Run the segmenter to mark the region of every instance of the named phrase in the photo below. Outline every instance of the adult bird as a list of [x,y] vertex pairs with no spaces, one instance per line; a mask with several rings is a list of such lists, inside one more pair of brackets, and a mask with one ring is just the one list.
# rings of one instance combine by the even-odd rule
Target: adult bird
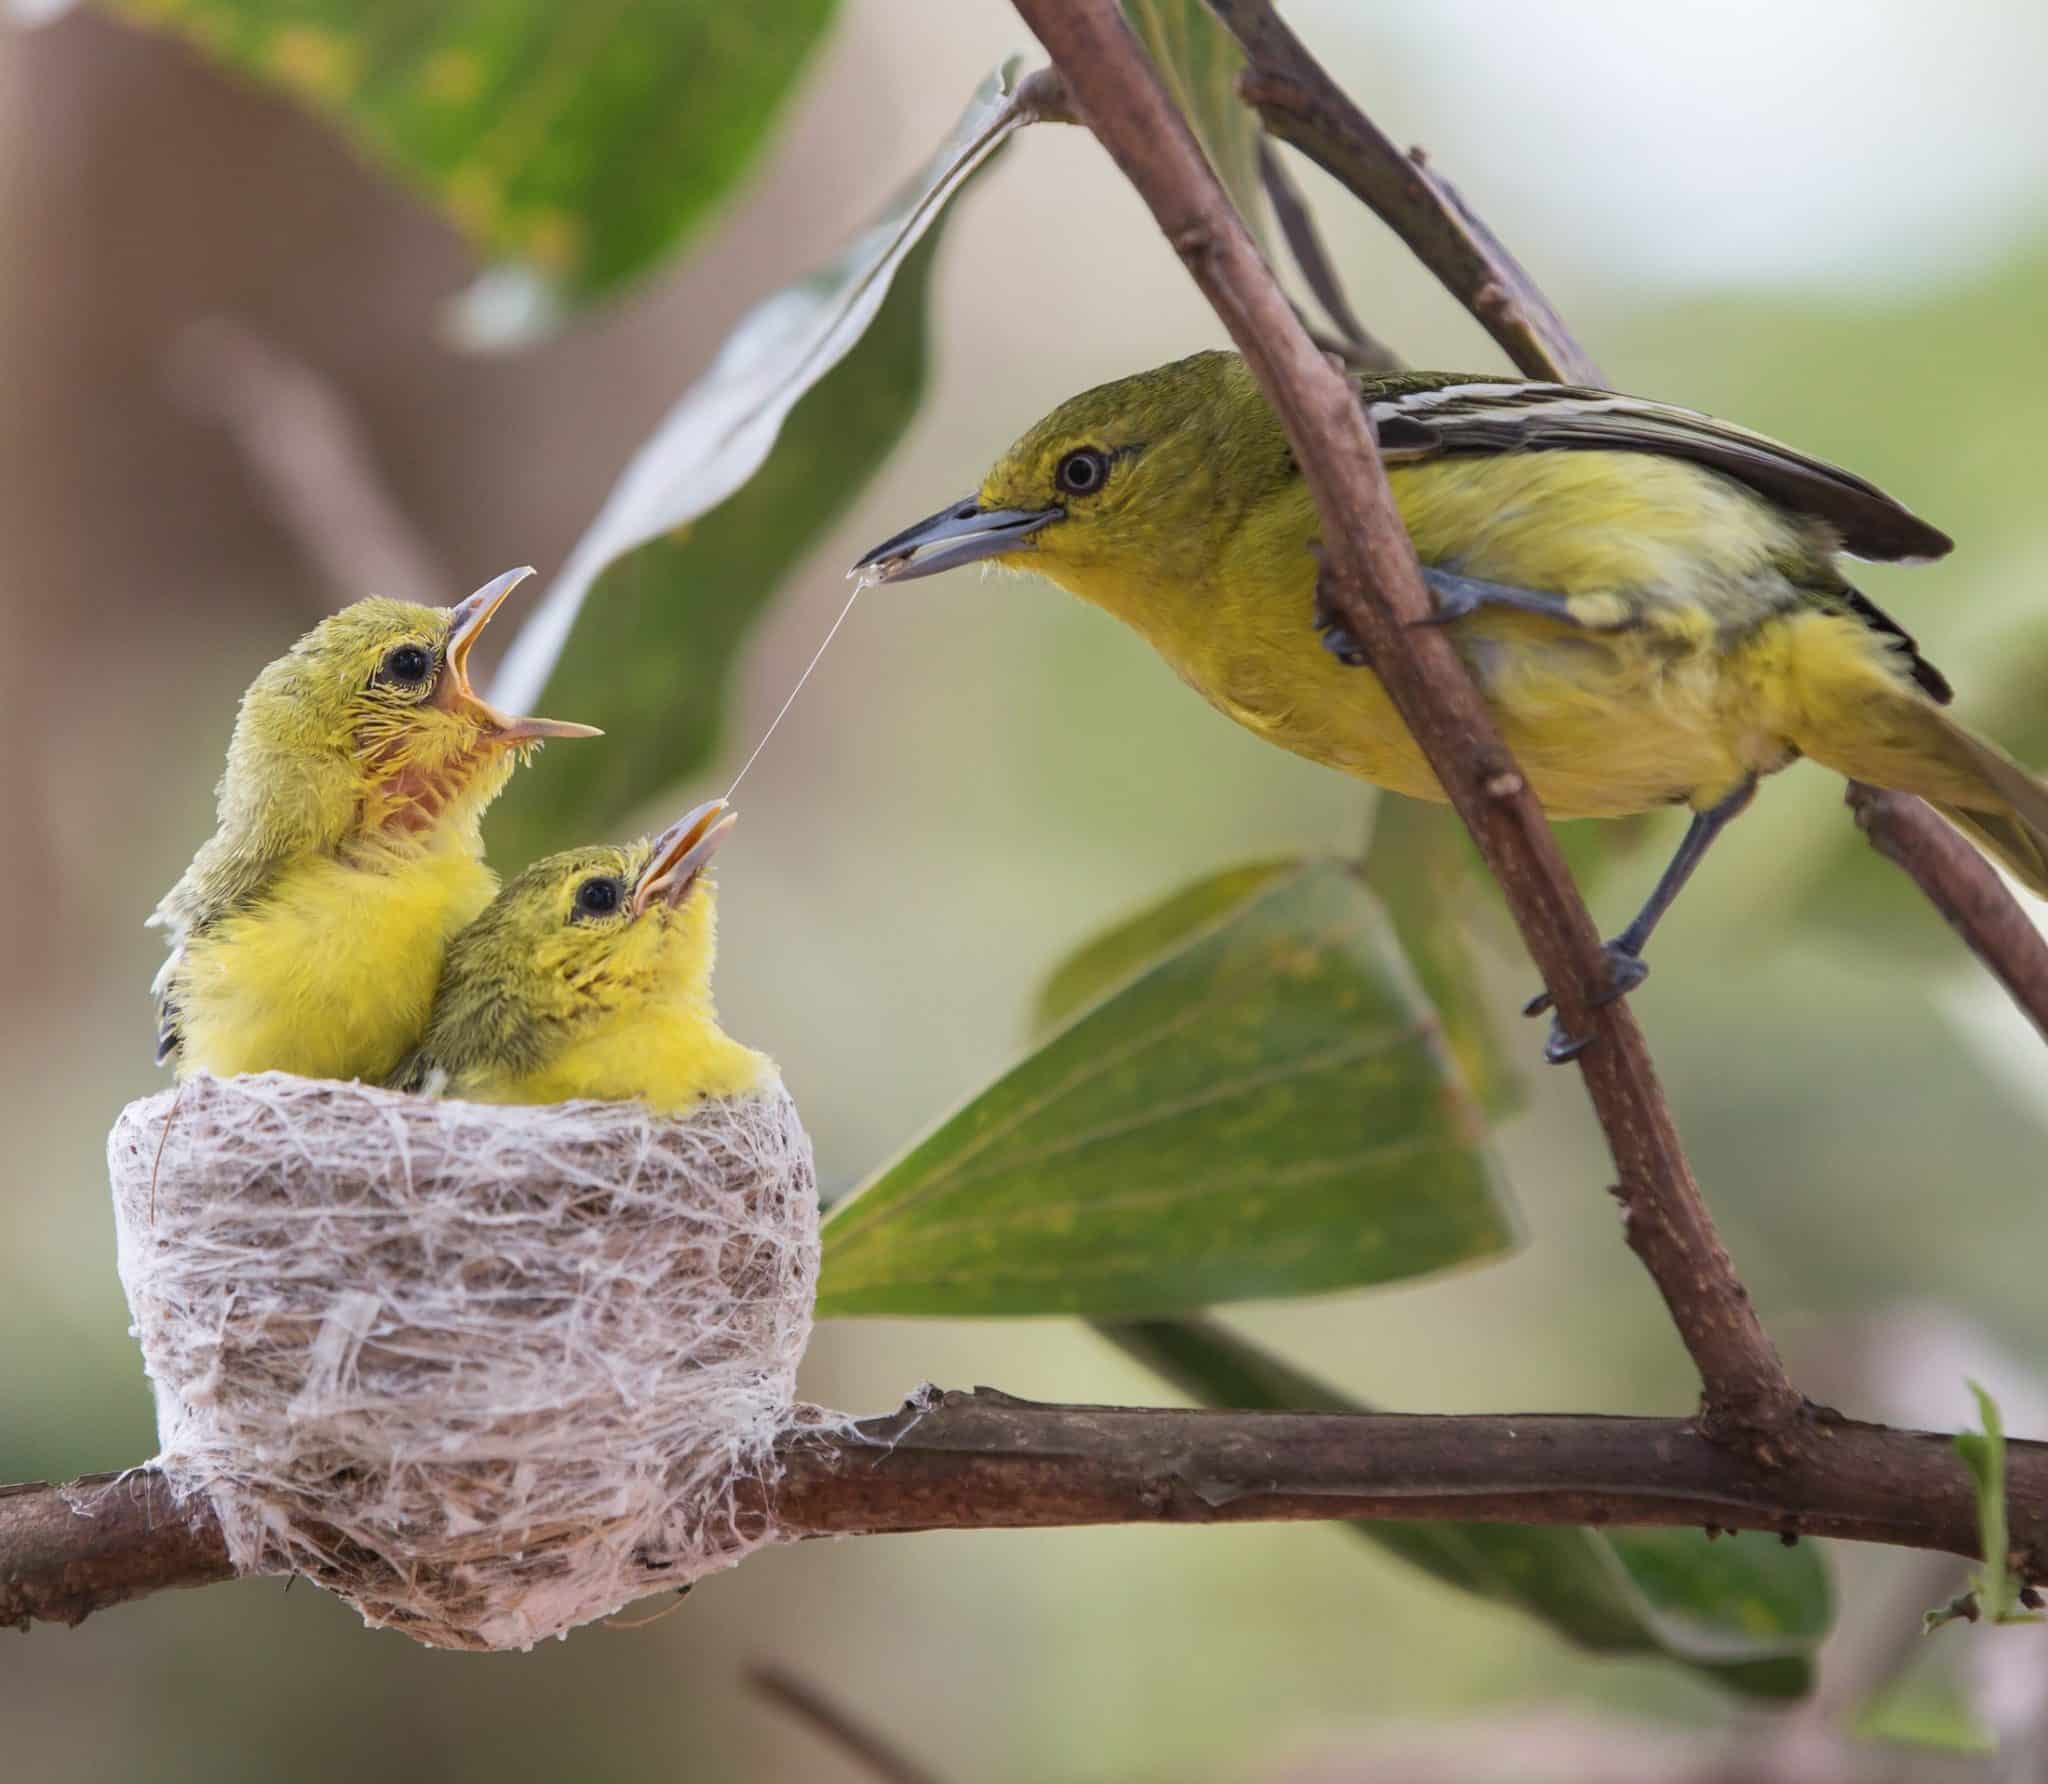
[[706,868],[737,817],[726,801],[715,800],[697,807],[651,841],[574,849],[542,859],[506,884],[489,906],[453,940],[422,1045],[392,1077],[397,1087],[486,1103],[547,1103],[582,1098],[643,1102],[658,1113],[683,1114],[707,1098],[740,1096],[775,1082],[773,1062],[724,1034],[712,997],[717,894]]
[[599,735],[591,726],[502,714],[472,688],[467,659],[488,621],[531,569],[507,571],[453,607],[437,608],[380,598],[361,600],[324,620],[257,676],[242,700],[218,791],[218,826],[150,920],[170,931],[171,955],[157,978],[159,1061],[174,1061],[179,1076],[280,1070],[313,1077],[382,1079],[422,1033],[448,939],[487,904],[498,883],[483,859],[479,821],[521,758],[547,738]]
[[[1616,816],[1682,804],[1695,814],[1682,844],[1640,913],[1608,946],[1612,997],[1640,983],[1648,936],[1720,830],[1749,803],[1759,779],[1806,755],[1849,777],[1924,797],[2038,895],[2048,896],[2048,787],[1944,712],[1951,690],[1903,629],[1848,583],[1838,556],[1907,562],[1942,556],[1952,541],[1867,482],[1768,438],[1688,410],[1601,390],[1473,374],[1411,373],[1362,377],[1358,385],[1437,610],[1544,807],[1553,817]],[[1038,572],[1131,625],[1213,706],[1274,744],[1405,794],[1441,800],[1442,791],[1359,646],[1316,602],[1318,514],[1278,421],[1238,355],[1210,351],[1093,389],[1057,407],[1004,453],[975,493],[882,543],[855,567],[877,581],[902,581],[978,560]],[[1583,1044],[1552,1029],[1551,1057],[1568,1058]]]

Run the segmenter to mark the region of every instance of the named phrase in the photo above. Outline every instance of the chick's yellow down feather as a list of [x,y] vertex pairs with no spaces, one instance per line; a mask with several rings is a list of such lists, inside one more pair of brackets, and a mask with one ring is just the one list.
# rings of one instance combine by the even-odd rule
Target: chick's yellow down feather
[[259,675],[242,702],[218,796],[218,827],[152,919],[171,930],[172,954],[158,978],[160,1058],[174,1059],[180,1076],[282,1070],[309,1076],[382,1079],[422,1033],[447,940],[489,902],[497,883],[482,858],[479,822],[521,754],[549,736],[595,735],[589,727],[505,716],[474,693],[466,657],[485,624],[526,571],[503,575],[452,609],[370,598],[329,617]]
[[480,1102],[547,1103],[583,1098],[642,1101],[659,1113],[684,1113],[706,1098],[742,1095],[773,1083],[776,1071],[768,1058],[725,1035],[718,1021],[710,987],[715,957],[716,892],[705,870],[735,816],[724,801],[698,807],[653,841],[572,850],[542,859],[510,882],[453,941],[422,1045],[392,1078],[400,1087]]

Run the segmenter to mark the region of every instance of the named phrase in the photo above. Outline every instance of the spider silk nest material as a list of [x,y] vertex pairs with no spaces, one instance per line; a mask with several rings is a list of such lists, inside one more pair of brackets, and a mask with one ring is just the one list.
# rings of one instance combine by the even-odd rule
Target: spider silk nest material
[[773,1483],[776,1439],[800,1422],[794,1380],[811,1324],[818,1260],[817,1197],[810,1144],[786,1090],[709,1103],[682,1120],[611,1102],[499,1108],[272,1073],[183,1084],[125,1109],[108,1140],[120,1271],[157,1402],[161,1468],[178,1496],[209,1497],[241,1573],[300,1572],[352,1602],[371,1626],[392,1626],[431,1646],[519,1649],[736,1561],[777,1534],[757,1486]]

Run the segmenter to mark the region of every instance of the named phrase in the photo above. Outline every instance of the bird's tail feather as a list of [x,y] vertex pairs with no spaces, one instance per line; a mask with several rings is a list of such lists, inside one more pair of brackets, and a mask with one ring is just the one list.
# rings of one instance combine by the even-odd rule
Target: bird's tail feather
[[1836,707],[1837,721],[1802,726],[1810,734],[1793,737],[1807,756],[1847,776],[1923,798],[2038,896],[2048,900],[2048,786],[1994,745],[1973,734],[1930,700],[1886,677],[1879,685],[1865,687],[1853,703]]

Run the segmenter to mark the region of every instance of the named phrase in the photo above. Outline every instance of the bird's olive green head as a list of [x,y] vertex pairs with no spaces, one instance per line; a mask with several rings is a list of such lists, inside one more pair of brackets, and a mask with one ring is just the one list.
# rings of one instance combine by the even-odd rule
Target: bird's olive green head
[[879,545],[855,567],[878,581],[903,581],[977,560],[1039,571],[1084,597],[1101,600],[1107,581],[1190,587],[1245,510],[1297,475],[1283,433],[1241,359],[1233,353],[1207,352],[1083,392],[1052,411],[1003,453],[976,492]]
[[737,816],[723,800],[701,805],[652,840],[574,849],[543,858],[504,885],[491,904],[451,942],[428,1034],[428,1050],[447,1058],[468,1058],[480,1052],[534,1052],[572,1040],[582,1027],[633,1006],[667,1002],[709,1012],[715,949],[715,888],[706,870]]
[[223,825],[244,822],[262,834],[265,845],[338,846],[351,840],[397,842],[451,825],[470,834],[522,755],[546,738],[598,735],[588,726],[502,714],[475,692],[468,675],[468,655],[493,614],[530,569],[500,576],[454,607],[429,607],[386,598],[363,599],[323,621],[259,674],[242,701],[221,792]]

